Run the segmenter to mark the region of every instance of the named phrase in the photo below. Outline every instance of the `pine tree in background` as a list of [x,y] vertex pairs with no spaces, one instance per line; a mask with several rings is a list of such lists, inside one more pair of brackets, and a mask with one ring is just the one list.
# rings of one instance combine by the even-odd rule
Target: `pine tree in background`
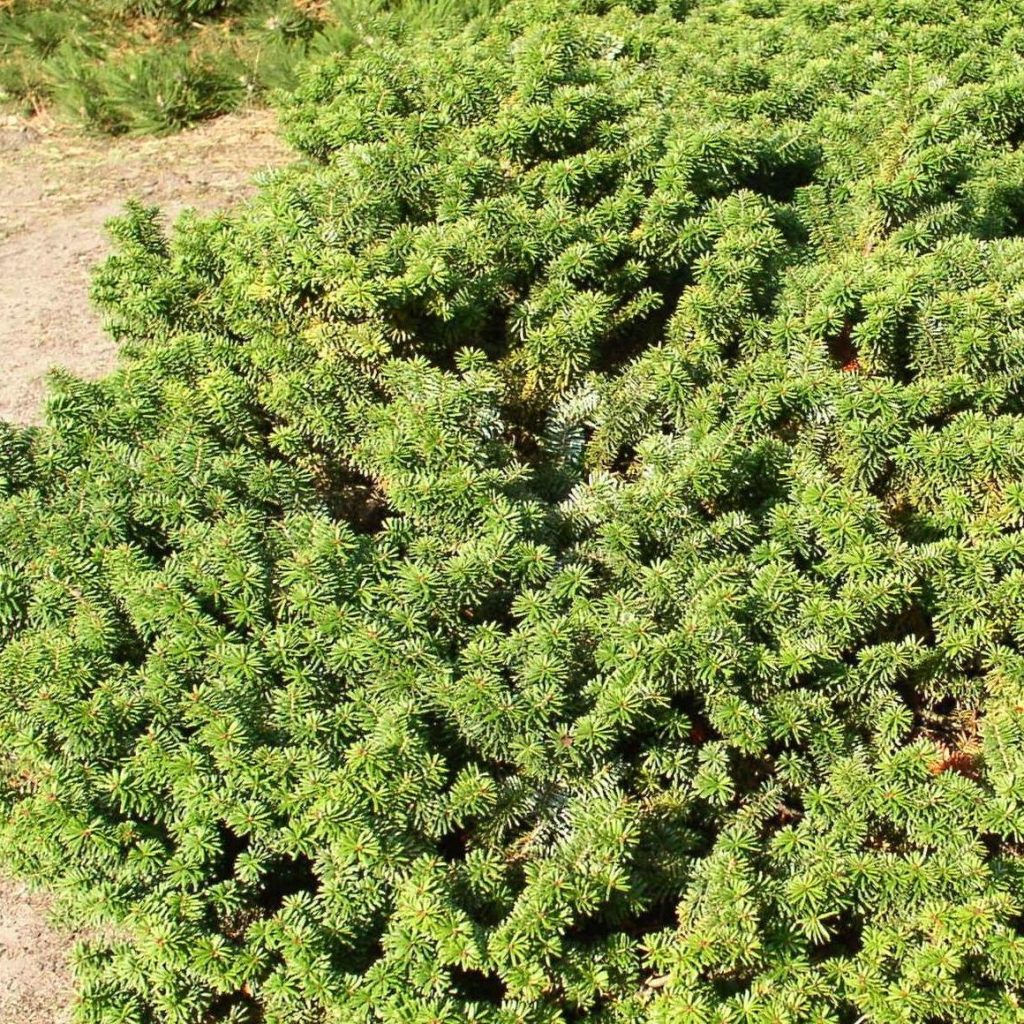
[[1012,1024],[1024,1015],[1024,364],[1024,33],[1012,3],[756,0],[629,6],[525,0],[451,38],[436,33],[326,61],[308,72],[284,115],[291,138],[313,161],[272,175],[249,206],[163,232],[153,211],[135,208],[115,225],[119,246],[94,286],[124,353],[119,371],[101,382],[54,379],[45,429],[3,431],[0,596],[5,862],[57,890],[73,919],[100,928],[78,955],[80,1022],[444,1024]]

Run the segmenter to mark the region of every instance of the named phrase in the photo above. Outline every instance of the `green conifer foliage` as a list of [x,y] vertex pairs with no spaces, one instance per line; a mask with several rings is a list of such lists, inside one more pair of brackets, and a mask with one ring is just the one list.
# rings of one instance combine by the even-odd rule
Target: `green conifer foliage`
[[46,428],[0,434],[0,722],[5,862],[55,888],[76,918],[103,928],[79,951],[80,1021],[374,1024],[1013,1024],[1024,1015],[1024,105],[1024,36],[1014,4],[976,0],[703,0],[659,6],[517,0],[494,19],[329,61],[309,71],[285,115],[292,138],[313,160],[269,177],[250,206],[163,232],[153,211],[135,208],[115,226],[119,247],[94,287],[125,350],[119,371],[101,382],[54,379]]

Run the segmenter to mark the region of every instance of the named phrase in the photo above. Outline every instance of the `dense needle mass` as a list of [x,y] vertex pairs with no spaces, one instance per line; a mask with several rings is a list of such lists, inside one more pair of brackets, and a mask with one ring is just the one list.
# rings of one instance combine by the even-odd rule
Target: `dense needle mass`
[[1024,1012],[1024,34],[1013,2],[729,0],[624,5],[520,0],[452,37],[428,34],[323,63],[308,72],[283,115],[292,141],[312,159],[267,179],[255,201],[230,216],[183,219],[168,237],[146,209],[127,214],[94,290],[124,348],[121,370],[99,383],[54,380],[47,428],[3,432],[0,519],[1,721],[5,860],[55,887],[86,920],[115,926],[81,953],[82,1021],[444,1024],[1014,1024]]

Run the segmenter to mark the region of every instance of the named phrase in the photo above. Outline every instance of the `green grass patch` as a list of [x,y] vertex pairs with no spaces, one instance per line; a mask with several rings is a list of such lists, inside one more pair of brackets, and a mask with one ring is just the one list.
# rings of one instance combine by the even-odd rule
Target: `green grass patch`
[[27,114],[45,109],[95,131],[112,134],[163,134],[250,103],[264,103],[273,90],[294,85],[296,65],[306,57],[348,52],[359,42],[396,39],[425,25],[454,25],[486,8],[487,0],[452,0],[436,4],[421,0],[104,0],[14,0],[0,6],[0,108]]

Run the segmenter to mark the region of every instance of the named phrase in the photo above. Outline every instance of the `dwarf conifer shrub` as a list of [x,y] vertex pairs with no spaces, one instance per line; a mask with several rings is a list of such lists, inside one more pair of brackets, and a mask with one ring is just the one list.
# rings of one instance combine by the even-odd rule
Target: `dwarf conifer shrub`
[[125,350],[119,371],[98,383],[55,378],[44,430],[3,430],[0,520],[0,658],[5,862],[56,889],[71,915],[97,929],[78,955],[80,1021],[588,1024],[1012,1024],[1024,1013],[1024,239],[1024,35],[1011,2],[723,0],[629,6],[525,0],[451,38],[431,35],[325,62],[308,73],[284,117],[307,162],[269,177],[250,206],[162,231],[155,212],[136,207],[114,226],[119,245],[94,290]]

